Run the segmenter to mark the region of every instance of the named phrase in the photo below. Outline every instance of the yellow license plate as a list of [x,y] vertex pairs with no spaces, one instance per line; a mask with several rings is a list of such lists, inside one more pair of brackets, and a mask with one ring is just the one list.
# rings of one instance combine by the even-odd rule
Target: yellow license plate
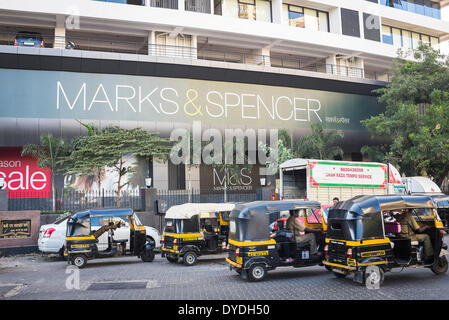
[[89,244],[75,244],[71,245],[71,248],[84,248],[89,247]]
[[238,264],[242,264],[242,257],[236,257],[236,263]]
[[383,256],[385,255],[385,251],[384,250],[381,250],[377,251],[365,252],[361,253],[361,257],[370,257]]
[[257,252],[250,252],[248,253],[248,257],[261,256],[270,254],[267,252],[269,251],[261,251]]

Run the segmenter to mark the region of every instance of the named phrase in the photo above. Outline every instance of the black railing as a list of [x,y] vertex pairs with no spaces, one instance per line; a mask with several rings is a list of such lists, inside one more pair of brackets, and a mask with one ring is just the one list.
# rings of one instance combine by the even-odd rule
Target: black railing
[[[139,190],[125,190],[120,192],[120,202],[118,202],[118,196],[116,191],[104,190],[100,192],[96,191],[81,192],[72,190],[63,192],[63,194],[56,192],[55,211],[75,211],[90,208],[115,208],[119,205],[123,208],[130,208],[141,211],[145,210],[144,194]],[[53,202],[50,193],[46,192],[32,191],[9,191],[8,202],[8,208],[10,211],[29,210],[53,211]],[[166,201],[169,207],[186,203],[220,203],[224,202],[224,193],[212,194],[205,190],[201,193],[200,190],[157,190],[157,198]],[[246,194],[227,194],[227,202],[248,202],[258,200],[258,195],[254,193]]]

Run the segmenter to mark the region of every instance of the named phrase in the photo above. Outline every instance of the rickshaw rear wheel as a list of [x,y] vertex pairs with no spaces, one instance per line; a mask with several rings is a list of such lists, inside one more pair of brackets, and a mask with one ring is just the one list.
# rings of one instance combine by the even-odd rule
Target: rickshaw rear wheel
[[257,264],[251,266],[248,272],[248,277],[249,281],[260,281],[264,279],[267,273],[266,267],[262,264]]
[[377,266],[369,266],[366,271],[363,272],[363,281],[362,285],[367,285],[367,281],[371,281],[370,279],[372,276],[375,282],[374,283],[370,283],[370,285],[374,287],[378,285],[379,286],[383,284],[384,280],[384,271],[381,267]]
[[443,257],[438,257],[438,259],[432,264],[431,269],[434,274],[438,275],[446,273],[448,270],[448,262],[445,256],[441,256]]
[[83,268],[87,263],[88,259],[87,259],[86,255],[82,254],[76,254],[71,257],[71,264],[74,265],[79,268]]
[[143,253],[141,257],[141,260],[144,262],[152,262],[154,260],[155,256],[155,254],[153,250],[150,250],[148,253],[146,252]]
[[192,266],[196,264],[198,260],[197,257],[196,253],[192,251],[188,251],[190,252],[185,253],[183,257],[183,261],[186,266]]

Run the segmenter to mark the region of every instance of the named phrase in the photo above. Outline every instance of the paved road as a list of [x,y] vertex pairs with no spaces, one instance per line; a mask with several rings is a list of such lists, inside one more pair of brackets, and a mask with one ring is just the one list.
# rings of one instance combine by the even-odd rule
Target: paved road
[[320,266],[297,269],[288,267],[269,272],[266,281],[257,283],[249,283],[241,280],[235,272],[230,270],[222,256],[201,256],[198,265],[191,267],[186,267],[180,264],[173,264],[158,255],[152,263],[145,263],[135,257],[125,257],[91,260],[84,269],[79,270],[79,289],[68,289],[66,284],[73,287],[75,276],[74,271],[67,270],[68,264],[63,260],[43,258],[39,256],[26,256],[0,259],[0,300],[67,299],[129,299],[138,300],[142,299],[219,300],[288,300],[292,299],[311,300],[339,300],[343,299],[364,300],[413,300],[417,299],[434,300],[447,300],[449,296],[449,275],[436,276],[428,269],[407,269],[401,272],[387,273],[382,287],[378,290],[369,290],[352,281],[351,278],[339,279]]

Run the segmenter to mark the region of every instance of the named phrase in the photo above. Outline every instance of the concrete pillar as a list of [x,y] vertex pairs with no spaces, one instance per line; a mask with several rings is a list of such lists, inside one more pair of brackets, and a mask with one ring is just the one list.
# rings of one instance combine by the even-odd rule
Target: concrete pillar
[[155,35],[155,31],[150,31],[148,35],[148,55],[152,56],[156,55],[156,44]]
[[270,49],[268,48],[263,48],[259,49],[256,49],[252,51],[253,55],[255,55],[251,58],[248,58],[246,62],[247,63],[263,66],[271,66],[270,57]]
[[185,11],[185,0],[178,0],[178,10],[183,11]]
[[336,67],[337,62],[336,59],[336,55],[332,55],[326,58],[326,73],[331,74],[336,74],[337,72],[337,65]]
[[[444,21],[448,22],[449,20],[449,0],[444,0],[440,2],[441,9],[440,14],[441,12],[441,20]],[[442,54],[449,55],[449,35],[445,35],[440,38],[440,41],[439,48]]]
[[60,48],[64,49],[66,45],[66,36],[65,21],[65,17],[63,16],[57,16],[56,19],[56,25],[54,33],[55,34],[54,43],[54,48]]
[[214,0],[210,0],[210,4],[211,12],[210,12],[213,16],[214,14]]
[[197,59],[197,35],[192,35],[191,38],[191,58],[193,59]]
[[283,18],[282,11],[283,7],[282,0],[272,0],[271,3],[272,7],[272,11],[273,23],[279,24],[283,24]]

